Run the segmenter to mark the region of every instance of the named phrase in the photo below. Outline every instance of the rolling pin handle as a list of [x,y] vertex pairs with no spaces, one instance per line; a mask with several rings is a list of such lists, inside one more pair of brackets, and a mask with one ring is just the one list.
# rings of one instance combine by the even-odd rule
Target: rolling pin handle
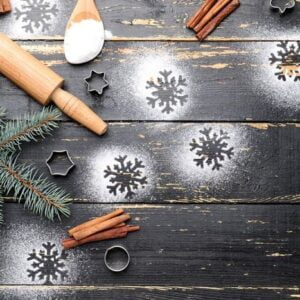
[[58,87],[51,96],[52,101],[67,115],[95,133],[99,135],[103,135],[107,130],[108,125],[83,102],[71,94]]

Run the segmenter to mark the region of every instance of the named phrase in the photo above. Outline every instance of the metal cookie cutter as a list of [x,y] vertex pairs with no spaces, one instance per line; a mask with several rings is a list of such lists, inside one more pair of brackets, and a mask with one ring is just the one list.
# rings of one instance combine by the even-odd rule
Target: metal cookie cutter
[[125,247],[117,245],[118,246],[113,246],[107,249],[104,256],[104,262],[107,268],[112,271],[115,272],[121,272],[125,270],[129,265],[130,261],[130,257],[129,253]]
[[[56,151],[52,151],[52,152],[46,161],[46,164],[52,176],[67,176],[70,171],[75,165],[70,156],[68,151],[66,150],[54,150]],[[51,166],[51,161],[52,163],[55,159],[55,155],[56,156],[60,154],[65,154],[66,157],[70,164],[70,165],[66,170],[65,172],[54,171]]]
[[92,93],[93,92],[97,93],[99,96],[103,94],[103,90],[109,86],[109,84],[107,80],[106,79],[106,74],[102,72],[100,72],[100,73],[93,70],[92,69],[90,76],[86,78],[85,77],[85,82],[87,85],[88,92]]
[[295,0],[270,0],[270,4],[271,8],[276,9],[278,9],[281,14],[283,14],[286,10],[287,9],[293,8],[295,5]]

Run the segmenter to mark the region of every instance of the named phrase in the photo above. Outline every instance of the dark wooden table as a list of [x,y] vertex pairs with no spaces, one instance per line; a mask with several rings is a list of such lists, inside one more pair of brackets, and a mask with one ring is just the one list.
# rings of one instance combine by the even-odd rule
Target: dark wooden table
[[[71,218],[52,223],[33,215],[11,199],[7,199],[5,207],[6,226],[1,228],[0,259],[0,299],[256,299],[300,299],[300,259],[299,255],[300,235],[299,209],[300,195],[300,97],[300,66],[299,31],[300,3],[284,16],[270,10],[268,0],[242,0],[241,7],[221,25],[207,41],[200,44],[184,25],[187,18],[199,5],[199,0],[97,0],[109,37],[101,55],[91,63],[80,66],[71,66],[64,60],[63,45],[64,28],[75,4],[75,0],[14,0],[12,13],[0,18],[1,29],[66,79],[66,88],[84,100],[110,124],[109,133],[99,138],[63,116],[58,130],[44,141],[24,146],[19,160],[32,163],[48,175],[45,160],[53,150],[68,149],[77,166],[67,178],[49,178],[70,192],[74,199]],[[68,228],[96,215],[100,215],[121,206],[131,213],[134,223],[141,225],[142,231],[122,240],[92,244],[62,254],[60,242]],[[0,104],[7,109],[9,119],[26,112],[40,111],[41,107],[4,77],[0,77]],[[105,248],[115,244],[125,245],[133,258],[128,270],[121,274],[113,274],[104,267],[103,258]],[[106,72],[110,86],[101,97],[89,94],[83,81],[92,70]],[[122,169],[130,173],[137,189],[124,178],[120,182],[126,191],[122,194],[110,180],[116,178]],[[48,258],[48,264],[41,261],[40,250],[44,250]]]

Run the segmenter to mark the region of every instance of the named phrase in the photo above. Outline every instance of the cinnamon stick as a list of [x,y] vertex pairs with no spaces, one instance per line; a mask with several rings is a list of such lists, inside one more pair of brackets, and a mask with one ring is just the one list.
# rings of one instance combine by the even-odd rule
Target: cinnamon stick
[[101,217],[96,218],[74,227],[67,231],[71,237],[76,232],[94,225],[105,221],[122,214],[124,213],[124,210],[122,209],[118,209],[110,213],[105,215]]
[[[126,223],[124,222],[121,223],[116,225],[117,226],[111,227],[114,228],[118,228],[126,225]],[[66,238],[65,241],[68,240],[72,240],[75,238],[70,237],[68,238]]]
[[216,2],[218,0],[205,0],[203,3],[195,13],[188,21],[186,25],[188,29],[189,28],[193,29],[206,14]]
[[62,244],[65,250],[77,247],[78,246],[88,243],[99,241],[107,240],[111,239],[120,238],[126,237],[129,232],[132,232],[137,231],[141,228],[138,226],[125,225],[120,227],[107,230],[90,236],[80,240],[79,241],[72,238],[65,239]]
[[131,218],[128,214],[124,214],[119,216],[118,216],[105,221],[100,223],[97,223],[93,225],[78,231],[74,232],[73,235],[74,239],[79,240],[83,239],[98,232],[100,232],[111,228],[123,222],[125,222]]
[[201,41],[202,41],[213,31],[214,31],[217,26],[228,16],[239,7],[240,3],[239,0],[231,0],[231,2],[218,14],[197,34],[197,38]]
[[218,14],[228,3],[232,1],[233,0],[219,0],[208,12],[202,19],[194,28],[194,32],[198,32],[205,27],[204,26]]
[[0,13],[6,13],[11,11],[11,5],[10,0],[0,0]]

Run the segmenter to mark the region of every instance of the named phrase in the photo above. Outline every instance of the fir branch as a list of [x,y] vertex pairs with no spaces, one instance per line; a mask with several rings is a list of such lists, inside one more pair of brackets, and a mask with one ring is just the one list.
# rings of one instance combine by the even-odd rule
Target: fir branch
[[4,203],[3,198],[2,192],[0,189],[0,224],[1,226],[4,222],[3,215],[3,201]]
[[0,118],[1,118],[5,116],[5,112],[6,112],[4,108],[0,107]]
[[25,115],[20,119],[7,122],[2,126],[0,128],[0,151],[6,150],[12,152],[20,148],[21,142],[37,141],[37,136],[46,137],[44,136],[50,134],[50,131],[58,126],[55,121],[59,118],[60,114],[59,110],[50,107],[48,108],[44,108],[41,113],[29,114]]
[[24,199],[24,206],[37,214],[44,216],[52,221],[57,216],[60,220],[60,215],[70,216],[70,211],[68,206],[70,202],[69,195],[64,192],[63,190],[52,183],[47,182],[34,168],[28,165],[16,163],[16,159],[7,153],[0,153],[0,179],[1,185],[5,193],[13,192],[15,198],[20,202]]
[[2,119],[4,116],[5,118],[6,112],[6,110],[4,108],[0,107],[0,133],[5,123],[4,122]]

